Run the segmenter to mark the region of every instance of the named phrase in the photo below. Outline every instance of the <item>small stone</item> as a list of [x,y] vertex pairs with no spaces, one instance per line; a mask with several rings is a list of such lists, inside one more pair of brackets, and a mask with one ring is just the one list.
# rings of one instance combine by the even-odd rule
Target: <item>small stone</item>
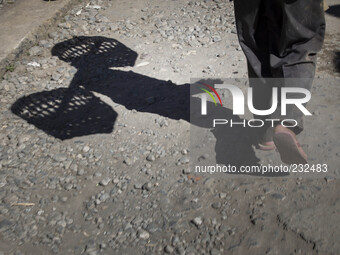
[[58,33],[56,32],[52,32],[48,34],[49,38],[54,39],[56,39],[58,37]]
[[330,176],[326,176],[325,179],[327,183],[329,183],[335,180],[335,178]]
[[39,43],[39,47],[40,46],[44,48],[49,48],[51,46],[49,42],[45,40],[41,40]]
[[188,153],[187,149],[184,149],[181,151],[182,155],[187,155]]
[[84,145],[83,152],[86,153],[90,150],[90,147],[86,145],[85,147]]
[[6,219],[5,219],[1,221],[0,222],[0,232],[2,232],[10,228],[13,224],[12,222]]
[[155,120],[155,121],[160,127],[167,126],[169,125],[167,119],[163,117],[160,117]]
[[150,153],[147,157],[146,159],[149,161],[154,161],[155,159],[155,158],[154,154]]
[[78,177],[79,176],[82,176],[84,174],[84,170],[83,169],[79,169],[77,172]]
[[111,180],[110,178],[106,178],[102,180],[98,183],[102,186],[107,186]]
[[67,158],[68,157],[64,154],[57,154],[53,156],[53,158],[55,161],[62,162],[66,160]]
[[73,188],[73,184],[72,183],[68,183],[64,186],[65,190],[71,190]]
[[173,253],[174,249],[171,245],[166,245],[164,249],[165,252],[171,254],[169,253]]
[[142,186],[144,186],[140,183],[135,183],[134,186],[135,189],[142,189]]
[[189,157],[183,156],[185,157],[180,158],[177,163],[179,165],[181,165],[189,163],[190,161]]
[[99,172],[96,172],[96,174],[95,172],[93,176],[96,177],[101,177],[103,175]]
[[183,174],[187,174],[187,175],[191,173],[191,169],[190,168],[187,168],[183,169]]
[[32,46],[34,47],[30,48],[29,53],[30,56],[37,56],[41,55],[41,47],[37,46]]
[[101,202],[105,202],[106,200],[110,198],[110,194],[109,193],[106,193],[102,194],[99,198],[99,199]]
[[61,77],[61,74],[60,74],[56,72],[55,71],[52,75],[51,79],[54,81],[58,81]]
[[98,5],[91,5],[93,6],[89,6],[92,8],[98,10],[102,7]]
[[14,204],[18,202],[18,198],[15,194],[11,194],[9,195],[4,197],[3,202],[6,204],[10,205]]
[[201,217],[197,217],[193,219],[192,222],[196,227],[199,227],[203,222],[202,218]]
[[33,61],[28,63],[27,62],[27,66],[38,67],[42,66],[37,62]]
[[263,188],[263,192],[266,194],[270,193],[271,191],[272,190],[268,187],[264,187],[266,188]]
[[286,198],[283,194],[278,193],[274,193],[271,195],[274,199],[283,200]]
[[138,230],[137,234],[138,238],[145,240],[149,238],[150,236],[150,235],[147,231],[143,230]]
[[222,40],[220,36],[218,35],[216,35],[212,37],[212,41],[214,42],[218,42]]
[[227,194],[225,193],[221,193],[220,192],[219,197],[222,199],[226,198]]
[[215,248],[214,248],[210,251],[210,255],[220,255],[221,254],[220,251]]
[[132,165],[132,160],[129,158],[125,158],[123,162],[128,166]]
[[217,209],[221,208],[221,203],[219,202],[215,202],[212,204],[212,208]]
[[152,187],[152,184],[149,182],[148,182],[146,183],[142,186],[143,191],[144,190],[150,191]]

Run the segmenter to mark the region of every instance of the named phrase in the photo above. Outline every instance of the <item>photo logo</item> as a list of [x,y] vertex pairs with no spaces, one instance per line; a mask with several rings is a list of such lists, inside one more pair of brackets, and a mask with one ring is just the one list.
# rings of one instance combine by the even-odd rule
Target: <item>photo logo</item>
[[[215,94],[219,101],[221,106],[223,106],[221,99],[219,95],[215,89],[211,86],[205,83],[199,83],[201,84],[205,86],[205,87],[209,89]],[[211,92],[204,88],[200,88],[200,89],[208,94],[212,99],[215,105],[216,107],[217,105],[217,103],[214,97],[211,93]],[[204,94],[201,96],[202,100],[202,104],[205,104],[205,113],[203,114],[202,112],[202,115],[205,115],[207,114],[206,106],[207,102],[206,94]],[[204,98],[205,100],[202,99]]]
[[[287,110],[287,105],[291,104],[296,106],[304,115],[312,115],[305,107],[303,104],[307,103],[311,98],[311,93],[307,89],[301,88],[288,87],[286,88],[281,88],[281,92],[280,96],[281,100],[281,114],[286,116]],[[216,84],[216,88],[221,89],[228,89],[231,93],[233,100],[233,115],[244,115],[245,113],[244,106],[245,98],[243,93],[241,89],[234,85],[226,84]],[[248,87],[248,96],[247,100],[248,108],[250,112],[256,115],[266,116],[274,113],[277,108],[278,104],[278,88],[273,87],[272,94],[272,105],[270,109],[264,110],[257,110],[253,105],[253,89]],[[207,115],[207,101],[206,94],[201,95],[201,115]],[[302,98],[294,98],[292,99],[288,98],[287,94],[300,94],[305,96]],[[214,88],[206,84],[202,84],[209,87],[216,94],[219,99],[222,106],[223,106],[220,97]],[[209,94],[213,99],[216,106],[216,101],[210,92],[205,89],[200,88]]]
[[[289,108],[291,112],[292,107],[298,109],[306,116],[311,116],[312,114],[306,109],[305,105],[311,98],[311,94],[309,90],[303,88],[293,87],[273,87],[272,90],[271,106],[266,109],[255,109],[253,101],[253,88],[249,86],[246,97],[240,88],[234,85],[228,84],[215,84],[214,88],[206,83],[200,83],[207,88],[199,88],[206,93],[200,95],[201,101],[201,115],[207,115],[207,94],[211,97],[214,102],[215,106],[218,106],[214,96],[210,91],[212,91],[220,101],[221,106],[223,106],[221,98],[215,89],[225,89],[230,92],[232,99],[232,107],[233,115],[245,115],[245,102],[247,102],[248,109],[253,115],[262,116],[271,116],[274,112],[279,111],[276,115],[287,116],[287,108]],[[228,120],[214,117],[212,125],[214,128],[217,125],[224,125],[228,124],[231,128],[236,125],[241,125],[244,127],[263,127],[267,121],[273,128],[275,126],[275,122],[279,122],[286,127],[294,127],[298,125],[298,123],[295,119],[273,118],[244,120],[241,122],[236,122],[232,119]],[[213,114],[214,114],[214,110],[211,109]]]

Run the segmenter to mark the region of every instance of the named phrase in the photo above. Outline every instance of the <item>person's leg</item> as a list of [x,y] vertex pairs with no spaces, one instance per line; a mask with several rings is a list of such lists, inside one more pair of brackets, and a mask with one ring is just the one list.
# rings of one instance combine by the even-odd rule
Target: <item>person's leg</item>
[[[273,0],[268,2],[267,14],[268,18],[276,22],[270,22],[268,28],[272,36],[270,38],[270,63],[273,77],[282,78],[282,87],[295,87],[304,88],[310,91],[315,73],[316,63],[316,54],[321,49],[323,42],[325,30],[325,24],[322,0]],[[275,127],[273,140],[280,154],[282,161],[289,164],[294,163],[307,163],[307,157],[297,140],[295,135],[303,130],[303,114],[295,105],[287,105],[287,112],[285,116],[281,116],[280,104],[278,109],[271,117],[281,119],[294,119],[298,123],[297,127],[291,129],[278,125]],[[273,6],[280,6],[281,10],[281,16],[269,11],[274,9]],[[299,94],[294,96],[299,99]],[[291,94],[289,98],[293,98]]]
[[[270,42],[270,64],[273,77],[278,78],[283,78],[283,87],[297,87],[304,88],[310,91],[311,89],[316,67],[316,53],[321,50],[323,42],[325,30],[325,23],[323,7],[323,0],[270,0],[267,16],[271,20],[276,22],[269,22]],[[293,119],[298,122],[298,126],[293,131],[297,134],[303,130],[303,114],[295,105],[288,105],[287,110],[286,119]],[[282,15],[280,16],[276,13],[271,13],[270,10],[274,5],[276,9],[280,5]],[[273,118],[283,117],[280,114],[280,106],[273,116]]]
[[[271,77],[271,71],[268,44],[267,19],[265,15],[264,16],[266,5],[265,0],[235,0],[234,3],[235,16],[239,42],[244,53],[247,59],[248,74],[249,80],[249,85],[253,90],[253,105],[255,109],[262,110],[270,109],[272,94],[272,88],[268,82],[267,78]],[[260,149],[267,150],[275,149],[272,139],[273,130],[267,124],[262,128],[258,128],[259,145]],[[254,118],[264,120],[270,116],[261,116],[255,115]]]
[[250,78],[255,78],[270,77],[271,75],[270,61],[268,49],[268,34],[266,28],[266,18],[264,14],[266,6],[265,5],[266,0],[254,0],[250,1],[246,0],[235,0],[234,3],[235,18],[238,38],[241,47],[247,59],[248,67],[248,74]]

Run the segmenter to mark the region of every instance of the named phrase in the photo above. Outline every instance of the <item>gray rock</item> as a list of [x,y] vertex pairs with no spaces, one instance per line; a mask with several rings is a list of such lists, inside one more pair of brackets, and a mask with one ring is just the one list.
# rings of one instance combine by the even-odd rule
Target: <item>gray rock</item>
[[135,183],[134,186],[135,189],[142,189],[142,186],[144,186],[140,183]]
[[174,247],[173,247],[170,245],[166,245],[164,249],[165,252],[170,254],[174,252]]
[[84,169],[80,169],[77,171],[77,175],[80,176],[84,175],[85,172]]
[[148,182],[146,183],[142,186],[143,191],[144,190],[150,191],[151,190],[153,186],[152,183]]
[[222,199],[226,198],[227,194],[225,193],[221,193],[220,192],[219,197]]
[[105,178],[98,183],[102,186],[107,186],[111,181],[111,179],[107,177],[108,178]]
[[42,51],[42,48],[38,46],[33,46],[33,47],[29,49],[29,55],[32,56],[37,56],[41,55]]
[[212,204],[212,208],[217,209],[221,208],[221,203],[219,202],[215,202],[213,203]]
[[272,197],[275,199],[280,200],[284,200],[286,197],[282,194],[278,193],[275,193],[271,194],[271,198]]
[[99,197],[99,200],[102,202],[104,202],[110,198],[110,194],[109,193],[105,193],[103,194]]
[[147,157],[146,159],[149,161],[154,161],[155,159],[155,155],[152,153],[150,153]]
[[55,154],[53,157],[54,160],[58,162],[62,162],[66,160],[67,160],[67,155],[66,154],[62,154],[58,153],[60,154]]
[[155,122],[161,127],[166,126],[170,125],[169,124],[166,118],[162,117],[160,117],[155,120]]
[[201,217],[197,217],[193,219],[192,222],[196,227],[199,227],[203,222],[202,218]]
[[210,251],[210,255],[220,255],[221,254],[219,250],[215,248],[214,248]]
[[191,173],[191,169],[189,168],[185,168],[184,170],[183,168],[183,173],[188,175],[189,174]]
[[0,221],[0,232],[3,232],[10,228],[12,225],[13,227],[13,223],[10,221],[6,219],[4,219]]
[[137,235],[138,238],[146,240],[147,239],[149,239],[150,235],[147,231],[140,229],[142,230],[138,230]]
[[177,163],[179,165],[188,164],[190,162],[190,158],[186,156],[184,156],[180,158]]
[[125,158],[123,162],[127,165],[129,166],[132,165],[133,161],[129,158]]

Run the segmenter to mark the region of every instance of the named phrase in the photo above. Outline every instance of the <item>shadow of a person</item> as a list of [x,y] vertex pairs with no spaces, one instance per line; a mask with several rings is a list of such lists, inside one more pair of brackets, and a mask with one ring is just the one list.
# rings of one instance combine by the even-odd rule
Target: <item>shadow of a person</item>
[[21,97],[11,107],[11,111],[31,124],[56,138],[63,140],[81,136],[99,133],[112,133],[114,124],[117,114],[111,107],[102,101],[92,93],[81,88],[59,88],[51,91],[44,91]]
[[339,18],[340,16],[340,6],[338,3],[337,5],[333,5],[329,6],[329,7],[326,11],[326,13],[335,17]]
[[183,119],[189,121],[189,84],[177,85],[169,81],[164,81],[129,71],[113,70],[109,68],[133,66],[137,58],[137,53],[116,40],[99,36],[97,37],[77,37],[55,45],[52,50],[52,55],[57,56],[62,60],[69,63],[79,70],[70,84],[70,88],[79,87],[83,87],[89,91],[93,91],[108,97],[115,103],[123,105],[130,110],[134,109],[140,112],[144,112],[155,113],[173,119]]
[[[92,93],[95,92],[106,96],[117,104],[124,105],[127,109],[153,113],[172,119],[182,119],[190,122],[190,84],[177,85],[171,82],[157,79],[129,71],[116,70],[111,68],[134,66],[138,54],[115,39],[97,36],[91,37],[80,36],[62,42],[55,45],[52,50],[53,55],[77,68],[77,72],[71,82],[69,88],[58,89],[50,91],[45,91],[22,97],[12,105],[12,112],[49,134],[63,140],[86,135],[112,132],[117,115],[113,108]],[[235,164],[247,160],[248,164],[257,164],[258,160],[252,147],[253,143],[248,129],[244,128],[228,129],[220,129],[216,128],[213,132],[217,139],[216,150],[218,164],[224,164],[228,161]],[[209,127],[206,122],[193,120],[190,124],[205,128]],[[230,117],[232,110],[220,107],[222,112]],[[247,159],[239,157],[247,154]]]

